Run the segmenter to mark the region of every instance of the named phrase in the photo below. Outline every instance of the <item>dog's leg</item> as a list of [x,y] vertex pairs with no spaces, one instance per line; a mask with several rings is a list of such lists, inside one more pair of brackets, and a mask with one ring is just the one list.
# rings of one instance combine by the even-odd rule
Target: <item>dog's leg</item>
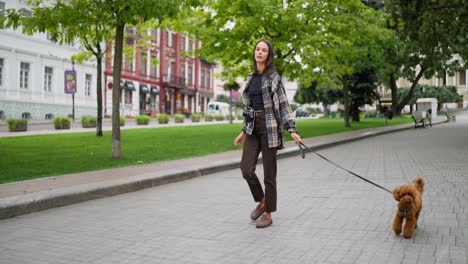
[[417,224],[419,217],[421,209],[421,208],[416,212],[415,219],[415,230],[418,226],[418,224]]
[[393,225],[393,229],[395,233],[395,234],[399,235],[401,233],[402,229],[402,227],[403,217],[399,215],[399,213],[397,212],[394,219]]
[[403,237],[408,239],[412,237],[413,233],[415,228],[416,222],[415,216],[410,216],[406,218],[406,220],[403,231]]

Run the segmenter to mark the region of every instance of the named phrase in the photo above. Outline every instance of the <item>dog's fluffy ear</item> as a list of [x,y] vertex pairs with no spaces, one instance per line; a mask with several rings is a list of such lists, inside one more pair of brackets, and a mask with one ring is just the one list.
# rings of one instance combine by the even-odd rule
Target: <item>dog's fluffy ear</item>
[[396,201],[400,201],[400,187],[396,188],[393,190],[393,196]]

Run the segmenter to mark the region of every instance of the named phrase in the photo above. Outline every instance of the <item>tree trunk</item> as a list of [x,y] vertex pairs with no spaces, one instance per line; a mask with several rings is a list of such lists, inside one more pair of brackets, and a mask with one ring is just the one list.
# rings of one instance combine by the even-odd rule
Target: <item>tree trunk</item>
[[395,80],[393,73],[390,78],[390,82],[391,94],[392,104],[391,109],[393,113],[394,116],[400,116],[401,114],[400,110],[399,112],[398,109],[398,88],[396,82],[396,78]]
[[351,127],[350,122],[350,102],[349,85],[347,81],[343,81],[343,95],[344,113],[344,126],[347,127]]
[[102,95],[102,54],[100,44],[97,44],[97,51],[99,55],[97,57],[97,91],[96,89],[97,97],[97,117],[96,132],[96,136],[100,137],[103,136],[102,127],[102,100],[103,102]]
[[324,103],[322,103],[323,105],[323,116],[324,118],[328,118],[330,114],[329,105]]
[[414,91],[419,81],[422,77],[426,69],[426,68],[421,66],[421,70],[420,71],[417,75],[411,86],[410,90],[405,98],[398,104],[397,113],[399,113],[401,116],[401,111],[413,96],[414,95]]
[[115,159],[120,159],[121,157],[120,125],[120,91],[120,87],[121,71],[123,51],[123,42],[125,23],[121,23],[116,27],[116,31],[114,53],[113,83],[112,104],[112,157]]

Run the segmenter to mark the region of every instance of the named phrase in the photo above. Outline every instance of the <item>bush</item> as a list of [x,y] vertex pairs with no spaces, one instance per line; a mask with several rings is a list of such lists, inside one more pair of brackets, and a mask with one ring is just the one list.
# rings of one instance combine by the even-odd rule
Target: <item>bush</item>
[[364,112],[364,118],[375,117],[377,117],[377,112],[374,110],[370,110],[372,111],[368,111]]
[[71,118],[65,117],[55,117],[53,120],[54,125],[55,129],[70,129],[71,125]]
[[146,115],[139,115],[136,117],[137,125],[148,125],[150,121],[150,116]]
[[119,118],[119,122],[120,126],[124,126],[125,125],[125,121],[126,121],[124,116],[120,116]]
[[157,116],[157,117],[159,124],[165,124],[169,123],[170,118],[169,115],[165,114],[161,114]]
[[[231,117],[228,113],[228,115],[226,115],[225,119],[227,120],[231,120],[230,117]],[[233,115],[232,114],[232,120],[235,120],[235,116]]]
[[214,117],[216,121],[223,121],[224,120],[224,116],[220,114],[216,114]]
[[206,122],[210,122],[213,121],[213,115],[207,114],[204,116],[204,118]]
[[201,118],[201,115],[199,114],[192,114],[191,117],[192,122],[200,122]]
[[28,119],[20,119],[10,118],[12,119],[7,119],[8,127],[10,132],[16,132],[23,131],[27,131]]
[[242,114],[238,114],[237,117],[238,120],[243,120],[243,118],[244,118]]
[[176,114],[175,113],[174,118],[175,123],[183,123],[185,118],[185,115],[183,114]]
[[97,118],[92,116],[83,116],[81,119],[82,123],[82,127],[85,128],[95,128],[97,124]]

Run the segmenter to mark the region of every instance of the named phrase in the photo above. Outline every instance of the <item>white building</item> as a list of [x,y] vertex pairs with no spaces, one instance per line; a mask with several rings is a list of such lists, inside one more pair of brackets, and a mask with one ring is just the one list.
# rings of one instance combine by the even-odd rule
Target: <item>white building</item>
[[[49,40],[47,34],[39,33],[30,36],[21,33],[21,28],[16,30],[10,29],[0,29],[0,114],[2,118],[19,118],[28,116],[35,120],[44,120],[49,113],[55,116],[66,116],[72,114],[72,94],[66,94],[64,90],[64,72],[72,69],[71,56],[79,52],[77,47],[59,45]],[[82,65],[74,65],[77,78],[77,91],[75,95],[75,118],[79,118],[84,115],[96,115],[97,100],[96,95],[96,64],[86,63]],[[27,14],[28,10],[27,1],[0,0],[0,16],[4,14],[5,9],[23,9]]]

